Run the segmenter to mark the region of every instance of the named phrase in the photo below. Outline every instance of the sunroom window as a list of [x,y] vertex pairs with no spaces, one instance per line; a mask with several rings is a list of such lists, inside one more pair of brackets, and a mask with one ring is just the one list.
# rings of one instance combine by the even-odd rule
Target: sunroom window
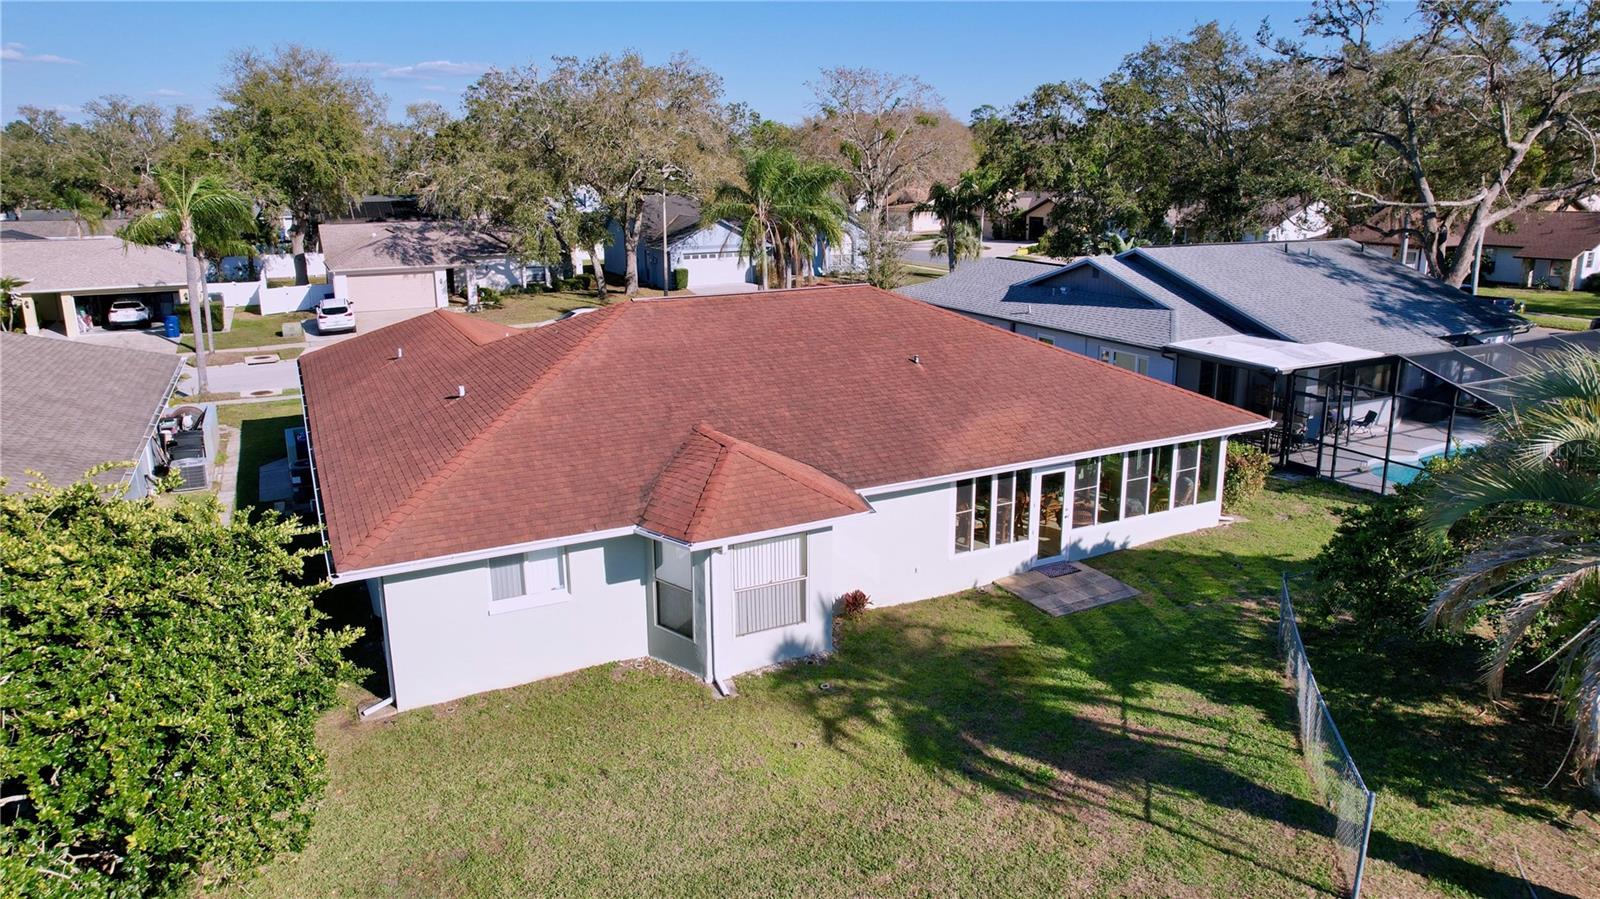
[[1199,470],[1201,453],[1200,444],[1195,442],[1178,445],[1177,463],[1173,494],[1173,507],[1181,507],[1195,504],[1199,488]]
[[985,549],[1027,539],[1030,535],[1031,468],[957,481],[956,486],[954,552],[959,553]]

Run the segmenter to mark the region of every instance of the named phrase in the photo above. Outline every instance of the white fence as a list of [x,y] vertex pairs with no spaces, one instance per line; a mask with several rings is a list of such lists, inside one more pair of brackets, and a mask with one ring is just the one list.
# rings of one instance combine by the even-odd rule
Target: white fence
[[[269,254],[255,258],[257,270],[262,277],[274,279],[295,277],[293,254]],[[226,277],[237,278],[247,277],[249,270],[249,260],[243,256],[229,256],[222,259],[221,268]],[[306,253],[307,277],[320,277],[326,275],[325,256],[320,253]]]
[[207,292],[213,301],[220,299],[227,308],[247,307],[258,308],[261,315],[278,314],[296,311],[309,311],[319,302],[333,295],[332,284],[315,284],[267,288],[265,277],[257,281],[208,283]]

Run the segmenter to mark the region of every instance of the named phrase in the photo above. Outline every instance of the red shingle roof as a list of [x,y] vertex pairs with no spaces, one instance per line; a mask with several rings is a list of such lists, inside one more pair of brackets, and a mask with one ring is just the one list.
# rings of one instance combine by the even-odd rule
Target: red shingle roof
[[1240,409],[884,291],[856,286],[624,303],[497,339],[477,320],[441,310],[306,355],[300,360],[314,459],[335,567],[343,572],[635,525],[693,542],[831,518],[864,508],[854,490],[1258,423],[1261,419]]

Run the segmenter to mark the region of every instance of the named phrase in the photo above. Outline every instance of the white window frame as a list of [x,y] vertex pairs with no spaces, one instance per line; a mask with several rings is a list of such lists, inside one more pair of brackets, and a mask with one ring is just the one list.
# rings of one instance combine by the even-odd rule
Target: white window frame
[[[734,551],[753,546],[793,541],[798,544],[799,564],[799,575],[763,583],[740,584],[736,573],[734,579],[735,616],[735,637],[743,637],[805,624],[807,620],[807,608],[809,601],[807,583],[809,572],[809,541],[806,535],[801,534],[773,538],[733,547]],[[797,619],[768,625],[760,628],[746,629],[743,601],[746,595],[758,591],[797,583],[800,585],[800,600]]]
[[[953,483],[950,517],[953,529],[949,546],[951,557],[977,552],[982,552],[1033,539],[1038,525],[1033,521],[1034,481],[1037,470],[1029,468],[998,472],[978,477],[961,479]],[[978,506],[977,483],[986,478],[989,482],[989,541],[980,547],[975,544],[975,524]],[[963,486],[971,492],[971,505],[965,519],[966,547],[962,549],[958,541],[962,524],[957,518]],[[1017,497],[1024,487],[1027,491],[1028,503],[1026,514],[1027,533],[1019,537],[1016,530]],[[1010,477],[1011,499],[1001,502],[999,484],[1002,477]],[[1003,532],[1000,526],[1000,510],[1003,504],[1006,511]],[[1002,533],[1006,536],[1003,541],[999,539]]]
[[[1148,376],[1149,370],[1149,355],[1107,347],[1101,347],[1100,352],[1101,361],[1132,371],[1138,374]],[[1133,365],[1123,365],[1120,360],[1127,358],[1133,360]]]
[[[494,598],[492,576],[487,613],[493,615],[562,603],[571,598],[570,583],[566,551],[564,547],[553,547],[487,560],[484,567],[485,573],[490,573],[492,565],[508,558],[517,558],[521,562],[524,593],[499,599]],[[537,563],[530,561],[529,556],[542,556],[546,553],[554,553],[557,584],[553,587],[530,589],[532,566]]]

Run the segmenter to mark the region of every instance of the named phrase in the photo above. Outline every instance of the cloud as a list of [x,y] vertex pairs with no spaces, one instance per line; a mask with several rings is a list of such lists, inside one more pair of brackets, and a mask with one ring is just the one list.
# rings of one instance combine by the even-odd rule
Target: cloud
[[150,92],[152,96],[167,98],[178,98],[186,96],[185,92],[179,90],[167,88],[160,88]]
[[485,64],[444,60],[433,60],[398,66],[376,62],[356,62],[342,63],[343,68],[374,73],[375,77],[401,80],[446,77],[475,77],[488,72],[491,67]]
[[433,92],[448,92],[453,89],[441,84],[427,84],[422,87],[423,90]]
[[77,60],[53,54],[33,54],[26,52],[26,45],[18,42],[6,42],[0,49],[0,60],[15,62],[28,62],[52,64],[78,64]]

